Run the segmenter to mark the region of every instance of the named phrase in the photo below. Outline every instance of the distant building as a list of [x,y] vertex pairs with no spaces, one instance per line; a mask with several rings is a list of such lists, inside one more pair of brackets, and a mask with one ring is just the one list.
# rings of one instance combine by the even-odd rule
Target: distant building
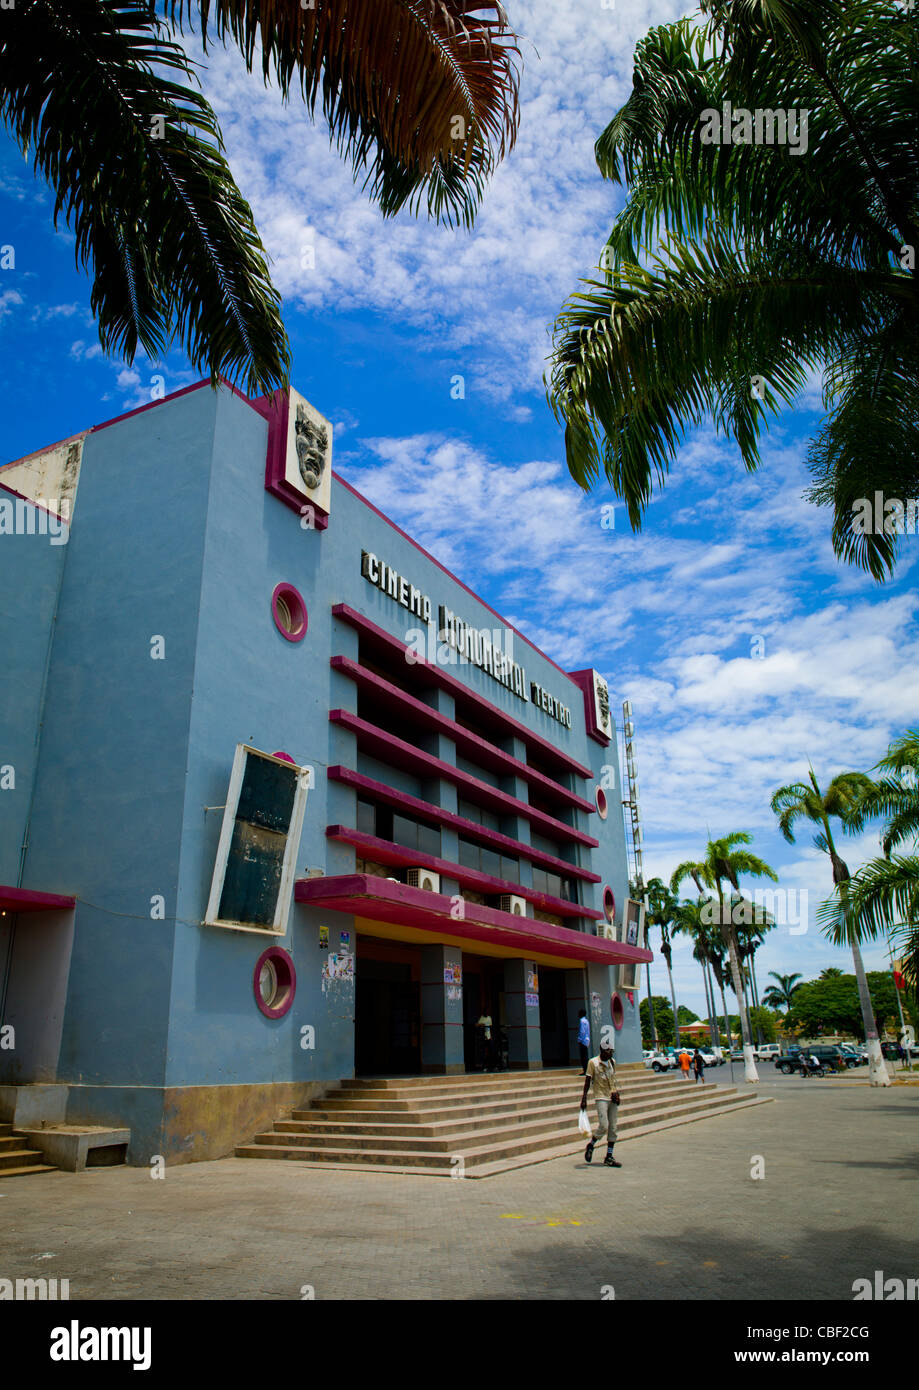
[[[595,1048],[605,1027],[622,1062],[641,1060],[636,969],[650,957],[629,893],[618,752],[606,683],[594,670],[565,673],[331,469],[332,426],[295,392],[269,403],[202,383],[0,469],[0,630],[4,655],[0,797],[0,1086],[66,1085],[66,1120],[131,1128],[130,1162],[215,1158],[340,1077],[462,1071],[477,1065],[475,1020],[488,1012],[510,1068],[533,1069],[576,1061],[578,1010],[588,1009]],[[479,508],[483,527],[515,526],[457,480],[457,506]]]

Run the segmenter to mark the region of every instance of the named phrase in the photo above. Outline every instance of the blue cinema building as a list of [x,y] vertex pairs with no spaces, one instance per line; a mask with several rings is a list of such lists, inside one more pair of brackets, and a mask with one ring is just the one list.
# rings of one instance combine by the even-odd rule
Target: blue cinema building
[[0,620],[4,658],[0,725],[0,1107],[21,1114],[50,1094],[67,1123],[130,1129],[129,1162],[216,1158],[345,1077],[456,1074],[475,1067],[475,1020],[490,1012],[511,1069],[536,1070],[575,1062],[579,1010],[587,1009],[595,1050],[605,1028],[620,1063],[641,1061],[636,971],[650,958],[630,886],[617,739],[607,683],[595,670],[564,672],[332,470],[332,426],[296,391],[257,400],[203,382],[0,468]]

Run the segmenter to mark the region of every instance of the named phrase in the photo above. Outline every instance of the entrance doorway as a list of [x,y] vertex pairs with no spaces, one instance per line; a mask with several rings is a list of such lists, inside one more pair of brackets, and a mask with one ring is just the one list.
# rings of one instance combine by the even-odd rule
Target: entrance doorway
[[355,1002],[355,1070],[357,1075],[416,1075],[420,1073],[420,983],[417,965],[410,960],[384,959],[365,954],[359,948],[356,963]]
[[[466,1071],[496,1070],[502,1067],[502,1039],[506,1022],[504,987],[504,961],[464,954],[463,963],[464,993],[463,997],[464,1019],[464,1063]],[[491,1055],[487,1054],[482,1033],[476,1026],[477,1020],[483,1013],[492,1016]]]
[[544,1067],[565,1066],[570,1064],[567,1013],[566,984],[564,971],[541,966],[539,970],[539,1006],[542,1059]]

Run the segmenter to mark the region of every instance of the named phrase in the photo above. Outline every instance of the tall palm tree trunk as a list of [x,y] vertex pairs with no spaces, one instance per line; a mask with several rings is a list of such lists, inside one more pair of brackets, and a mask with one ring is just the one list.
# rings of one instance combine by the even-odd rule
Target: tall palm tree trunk
[[[755,949],[751,952],[750,959],[751,983],[751,988],[754,1006],[758,1013],[761,1007],[755,972]],[[758,1017],[756,1025],[757,1040],[760,1045],[764,1042],[763,1032],[760,1020]]]
[[681,1045],[681,1040],[673,980],[671,966],[671,959],[668,941],[668,949],[665,956],[667,966],[673,1014],[674,1026],[674,1041],[677,1048]]
[[658,1050],[658,1042],[657,1038],[650,978],[650,963],[646,962],[647,991],[648,995],[649,1013],[649,1020],[651,1039],[651,1046],[652,1050]]
[[869,1077],[871,1085],[889,1086],[891,1082],[882,1051],[876,1025],[875,1015],[859,945],[854,939],[852,945],[853,960],[859,995],[869,1061]]
[[745,1080],[751,1084],[757,1084],[759,1080],[752,1044],[736,935],[733,924],[726,912],[724,904],[724,896],[719,882],[718,887],[722,933],[728,952],[735,995],[738,1003],[744,1060]]
[[714,993],[714,988],[710,973],[708,961],[704,957],[702,963],[706,999],[707,1014],[709,1024],[711,1041],[713,1048],[718,1048],[720,1044],[717,1028],[716,1003]]

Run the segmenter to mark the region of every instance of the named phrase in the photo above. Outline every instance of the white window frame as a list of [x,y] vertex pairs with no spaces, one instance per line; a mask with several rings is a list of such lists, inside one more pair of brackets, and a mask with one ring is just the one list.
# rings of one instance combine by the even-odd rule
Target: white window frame
[[[282,937],[287,934],[293,884],[311,775],[309,767],[297,765],[240,742],[236,746],[209,897],[203,925],[212,926],[264,936]],[[250,754],[279,764],[288,769],[296,768],[298,775],[273,922],[270,927],[221,919],[218,915],[243,780],[246,761]]]

